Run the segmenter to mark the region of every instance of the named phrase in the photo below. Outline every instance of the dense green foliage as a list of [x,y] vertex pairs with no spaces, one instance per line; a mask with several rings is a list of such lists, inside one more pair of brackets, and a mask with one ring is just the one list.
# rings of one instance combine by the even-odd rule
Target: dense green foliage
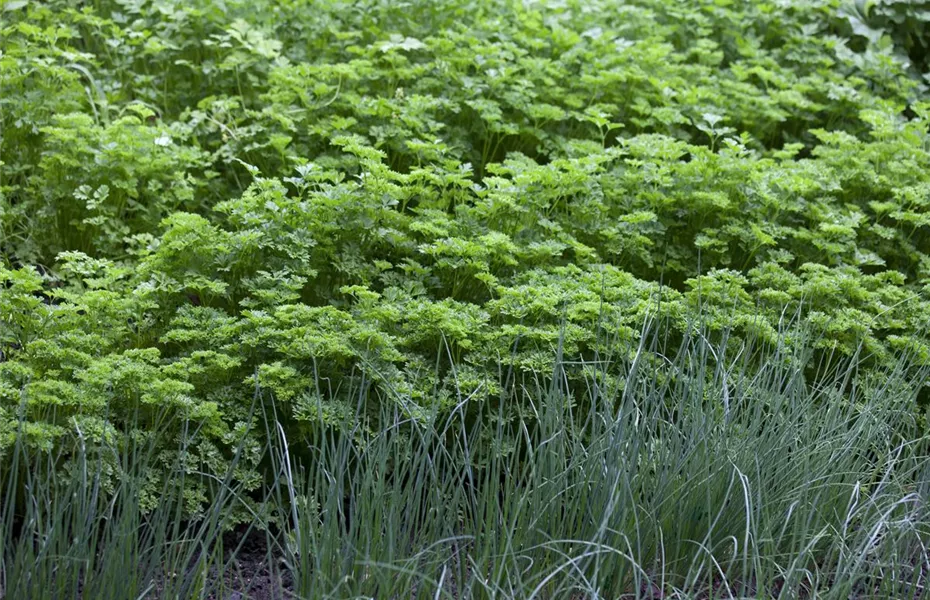
[[223,532],[247,521],[268,536],[269,570],[281,569],[298,597],[610,597],[918,597],[930,584],[930,451],[926,434],[930,337],[930,3],[895,0],[522,0],[0,0],[0,598],[222,597]]
[[893,45],[896,52],[903,62],[913,64],[913,74],[928,84],[927,70],[930,65],[930,31],[927,26],[930,22],[930,3],[925,0],[849,0],[843,3],[840,14],[845,23],[838,29],[851,36],[853,45],[862,48],[866,44],[876,45],[887,48]]
[[[891,365],[904,353],[915,364],[930,361],[925,328],[930,317],[930,104],[920,101],[926,85],[903,58],[922,43],[910,34],[882,38],[855,24],[851,9],[836,2],[638,0],[634,2],[377,1],[99,0],[92,2],[3,0],[0,12],[0,457],[21,437],[34,449],[70,448],[81,439],[114,443],[148,437],[163,415],[199,423],[199,440],[185,460],[191,473],[224,473],[234,447],[246,444],[235,478],[249,490],[260,486],[261,429],[250,408],[256,386],[272,395],[290,435],[318,435],[320,425],[355,429],[359,441],[379,432],[378,416],[385,407],[423,423],[466,401],[470,419],[488,402],[514,417],[528,408],[501,389],[498,373],[511,368],[522,377],[551,370],[554,354],[590,361],[637,342],[646,323],[660,317],[673,340],[696,328],[737,350],[745,337],[776,345],[780,335],[812,334],[817,365],[855,354],[867,368]],[[181,430],[163,435],[164,464],[175,464]],[[187,484],[191,511],[208,499],[208,486]],[[565,370],[570,385],[580,386],[590,374],[580,366]],[[601,372],[606,385],[624,385],[624,371]],[[863,18],[887,13],[895,3],[882,2]],[[156,468],[149,489],[163,485]],[[663,363],[660,351],[643,360]]]
[[[562,376],[573,364],[555,360],[548,378],[498,381],[511,397],[528,408],[524,415],[510,420],[504,407],[484,408],[479,419],[469,420],[467,401],[420,428],[380,404],[383,430],[364,444],[330,427],[309,442],[289,436],[274,423],[274,401],[263,397],[267,468],[273,475],[251,520],[268,540],[258,569],[237,540],[224,544],[221,535],[245,494],[232,469],[214,482],[215,499],[200,522],[180,519],[186,500],[175,486],[164,485],[152,506],[141,508],[136,497],[146,489],[148,472],[162,468],[154,439],[122,448],[106,443],[78,452],[75,477],[58,474],[41,454],[20,443],[13,452],[13,469],[0,469],[0,597],[21,600],[205,599],[232,600],[387,598],[400,600],[517,599],[731,600],[735,599],[923,599],[930,574],[930,483],[929,438],[914,432],[911,379],[927,377],[927,370],[887,369],[843,393],[860,363],[843,359],[811,387],[800,368],[810,347],[806,340],[719,361],[721,350],[697,335],[666,353],[678,376],[670,380],[659,366],[640,360],[646,348],[662,344],[659,327],[631,355],[587,363],[591,376],[582,393],[572,393]],[[108,483],[107,457],[117,457],[126,474],[108,494],[97,492]],[[627,373],[626,386],[603,385],[596,375],[615,370]],[[26,535],[17,535],[10,515],[22,515]],[[166,465],[178,479],[189,479],[183,464]],[[586,405],[586,419],[577,419],[571,401]],[[17,495],[16,466],[27,492],[21,501]],[[313,458],[296,462],[294,455],[309,448]]]

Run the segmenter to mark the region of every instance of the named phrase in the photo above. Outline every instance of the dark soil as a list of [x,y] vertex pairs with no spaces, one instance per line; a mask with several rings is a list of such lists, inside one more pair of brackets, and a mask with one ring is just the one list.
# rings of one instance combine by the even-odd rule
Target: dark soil
[[225,561],[227,566],[223,575],[223,581],[216,584],[220,588],[210,596],[211,600],[292,600],[296,598],[288,572],[269,549],[266,534],[261,531],[243,529],[224,534]]

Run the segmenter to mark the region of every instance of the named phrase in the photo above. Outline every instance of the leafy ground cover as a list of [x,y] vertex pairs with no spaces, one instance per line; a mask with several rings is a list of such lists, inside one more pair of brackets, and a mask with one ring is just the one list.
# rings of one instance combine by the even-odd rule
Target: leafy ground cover
[[[837,597],[921,597],[928,584],[927,368],[930,364],[930,105],[927,99],[927,10],[917,2],[595,0],[590,2],[250,0],[0,0],[0,474],[6,491],[2,520],[0,597],[228,597],[241,587],[225,532],[243,527],[266,539],[268,592],[306,597]],[[132,579],[115,557],[128,547],[140,557]]]

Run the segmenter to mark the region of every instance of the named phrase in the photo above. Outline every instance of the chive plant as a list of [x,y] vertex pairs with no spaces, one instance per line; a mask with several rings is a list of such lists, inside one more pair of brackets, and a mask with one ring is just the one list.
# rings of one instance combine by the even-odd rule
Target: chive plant
[[[434,414],[420,424],[398,414],[380,415],[390,425],[372,434],[323,427],[299,467],[293,463],[302,443],[273,430],[278,504],[290,507],[285,519],[291,527],[278,546],[299,598],[924,598],[930,566],[926,545],[930,534],[928,439],[915,429],[912,408],[916,386],[926,379],[926,370],[909,368],[907,357],[879,377],[857,382],[855,359],[830,366],[829,377],[812,380],[803,367],[804,347],[743,348],[742,354],[718,363],[723,349],[698,336],[686,338],[664,364],[643,362],[644,346],[605,360],[620,360],[628,377],[614,387],[601,385],[604,364],[556,359],[551,375],[505,376],[499,404],[472,408],[467,396],[447,415]],[[590,373],[589,386],[573,396],[564,374],[571,368]],[[513,405],[532,407],[522,415],[509,411]]]

